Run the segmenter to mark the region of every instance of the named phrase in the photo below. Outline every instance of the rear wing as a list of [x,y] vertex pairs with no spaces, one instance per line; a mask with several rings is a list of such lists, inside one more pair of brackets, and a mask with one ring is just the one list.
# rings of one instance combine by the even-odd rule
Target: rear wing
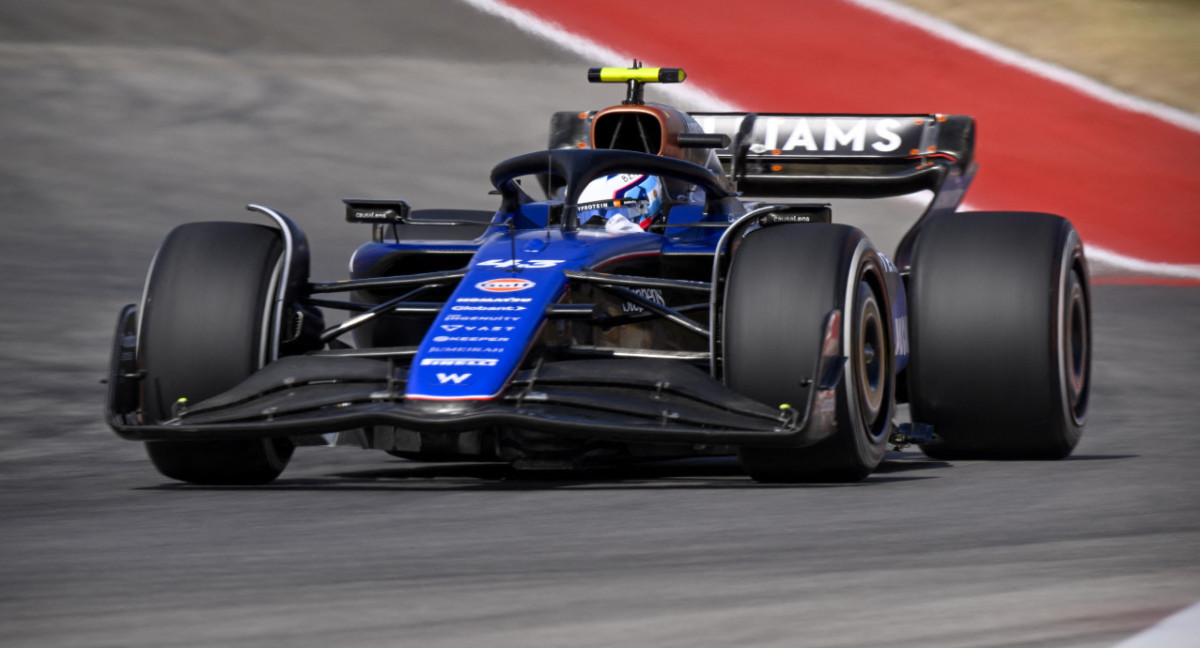
[[884,197],[929,190],[939,193],[952,187],[954,196],[943,196],[957,205],[974,172],[974,118],[956,115],[851,115],[721,113],[691,113],[705,132],[730,136],[730,147],[715,150],[722,167],[743,193],[764,198],[832,197]]

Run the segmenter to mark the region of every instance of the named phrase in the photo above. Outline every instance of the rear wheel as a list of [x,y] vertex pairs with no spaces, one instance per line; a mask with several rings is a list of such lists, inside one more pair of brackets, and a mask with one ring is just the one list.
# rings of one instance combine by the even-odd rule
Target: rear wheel
[[894,411],[895,384],[892,341],[882,262],[864,233],[849,226],[815,223],[764,228],[746,235],[735,251],[727,282],[723,334],[724,368],[727,383],[736,390],[769,405],[803,406],[817,377],[810,375],[820,354],[826,315],[835,308],[842,312],[841,340],[847,359],[839,393],[835,434],[814,446],[802,448],[740,448],[739,455],[744,469],[756,480],[766,482],[849,482],[863,480],[878,464],[883,456]]
[[[180,398],[194,404],[231,388],[265,364],[269,346],[274,288],[278,281],[283,246],[275,229],[244,223],[204,222],[182,225],[170,233],[157,254],[148,279],[142,307],[138,341],[139,363],[145,373],[142,390],[142,417],[147,424],[170,419]],[[285,467],[295,447],[287,438],[241,441],[147,441],[146,448],[155,467],[165,476],[182,481],[203,484],[253,484],[273,481]]]
[[1091,360],[1090,294],[1086,264],[1079,236],[1067,220],[1050,214],[1018,213],[965,213],[939,217],[922,224],[913,244],[910,289],[910,334],[912,354],[907,376],[913,420],[931,424],[943,442],[923,447],[925,453],[937,458],[1056,459],[1069,455],[1082,435],[1088,403]]

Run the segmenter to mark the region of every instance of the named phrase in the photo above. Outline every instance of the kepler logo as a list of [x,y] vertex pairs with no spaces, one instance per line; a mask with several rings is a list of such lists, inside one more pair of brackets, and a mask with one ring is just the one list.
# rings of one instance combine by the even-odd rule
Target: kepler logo
[[518,278],[500,278],[485,281],[475,284],[476,288],[487,292],[500,293],[514,292],[524,290],[536,286],[535,282],[526,279]]
[[456,305],[451,307],[451,310],[456,311],[522,311],[529,310],[524,306],[484,306],[462,305]]
[[512,297],[463,297],[456,300],[459,303],[528,303],[532,301],[532,298]]
[[[474,315],[450,314],[445,319],[451,321],[520,321],[522,318],[518,316],[496,316]],[[447,327],[456,325],[445,325],[446,330],[456,330]]]

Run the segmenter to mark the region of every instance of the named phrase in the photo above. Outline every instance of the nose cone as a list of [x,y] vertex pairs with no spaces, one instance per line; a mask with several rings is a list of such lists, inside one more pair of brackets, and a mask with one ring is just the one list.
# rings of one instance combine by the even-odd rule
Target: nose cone
[[479,400],[443,400],[409,399],[405,405],[412,410],[426,414],[438,416],[452,416],[466,414],[479,409],[483,402]]
[[441,413],[454,413],[470,409],[463,402],[489,400],[501,395],[521,365],[529,346],[542,325],[547,307],[559,299],[566,285],[562,260],[539,260],[519,260],[525,267],[516,272],[500,264],[478,263],[462,281],[426,333],[408,374],[407,394],[409,401],[428,401],[420,406]]

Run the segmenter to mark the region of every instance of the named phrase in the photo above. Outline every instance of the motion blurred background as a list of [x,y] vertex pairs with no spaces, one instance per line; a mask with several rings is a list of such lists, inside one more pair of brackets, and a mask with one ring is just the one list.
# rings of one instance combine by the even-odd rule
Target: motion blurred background
[[[297,219],[313,245],[315,278],[344,278],[348,256],[368,232],[343,221],[340,197],[404,198],[417,207],[489,208],[487,171],[505,157],[543,146],[552,111],[608,106],[620,92],[583,82],[586,66],[627,62],[586,60],[462,2],[439,0],[0,0],[0,495],[0,646],[677,645],[1109,646],[1200,600],[1200,511],[1195,395],[1200,392],[1200,288],[1162,285],[1099,285],[1095,292],[1095,386],[1087,433],[1073,459],[1055,463],[936,462],[914,451],[890,453],[880,471],[860,485],[782,489],[751,484],[730,461],[637,468],[540,480],[488,466],[428,466],[350,449],[301,449],[279,483],[263,489],[202,489],[163,482],[137,444],[119,441],[103,423],[104,375],[117,309],[138,299],[153,252],[171,227],[193,220],[258,218],[242,210],[249,201],[270,205]],[[971,31],[1191,113],[1200,110],[1200,3],[1188,0],[907,1]],[[675,26],[673,42],[722,45],[726,19],[688,12],[689,3],[642,2],[621,17],[628,24],[658,19]],[[762,24],[755,37],[802,39],[826,11],[847,11],[844,2],[799,2],[814,18],[798,24]],[[1129,232],[1155,219],[1132,206]],[[814,64],[843,52],[809,52],[797,60]]]

